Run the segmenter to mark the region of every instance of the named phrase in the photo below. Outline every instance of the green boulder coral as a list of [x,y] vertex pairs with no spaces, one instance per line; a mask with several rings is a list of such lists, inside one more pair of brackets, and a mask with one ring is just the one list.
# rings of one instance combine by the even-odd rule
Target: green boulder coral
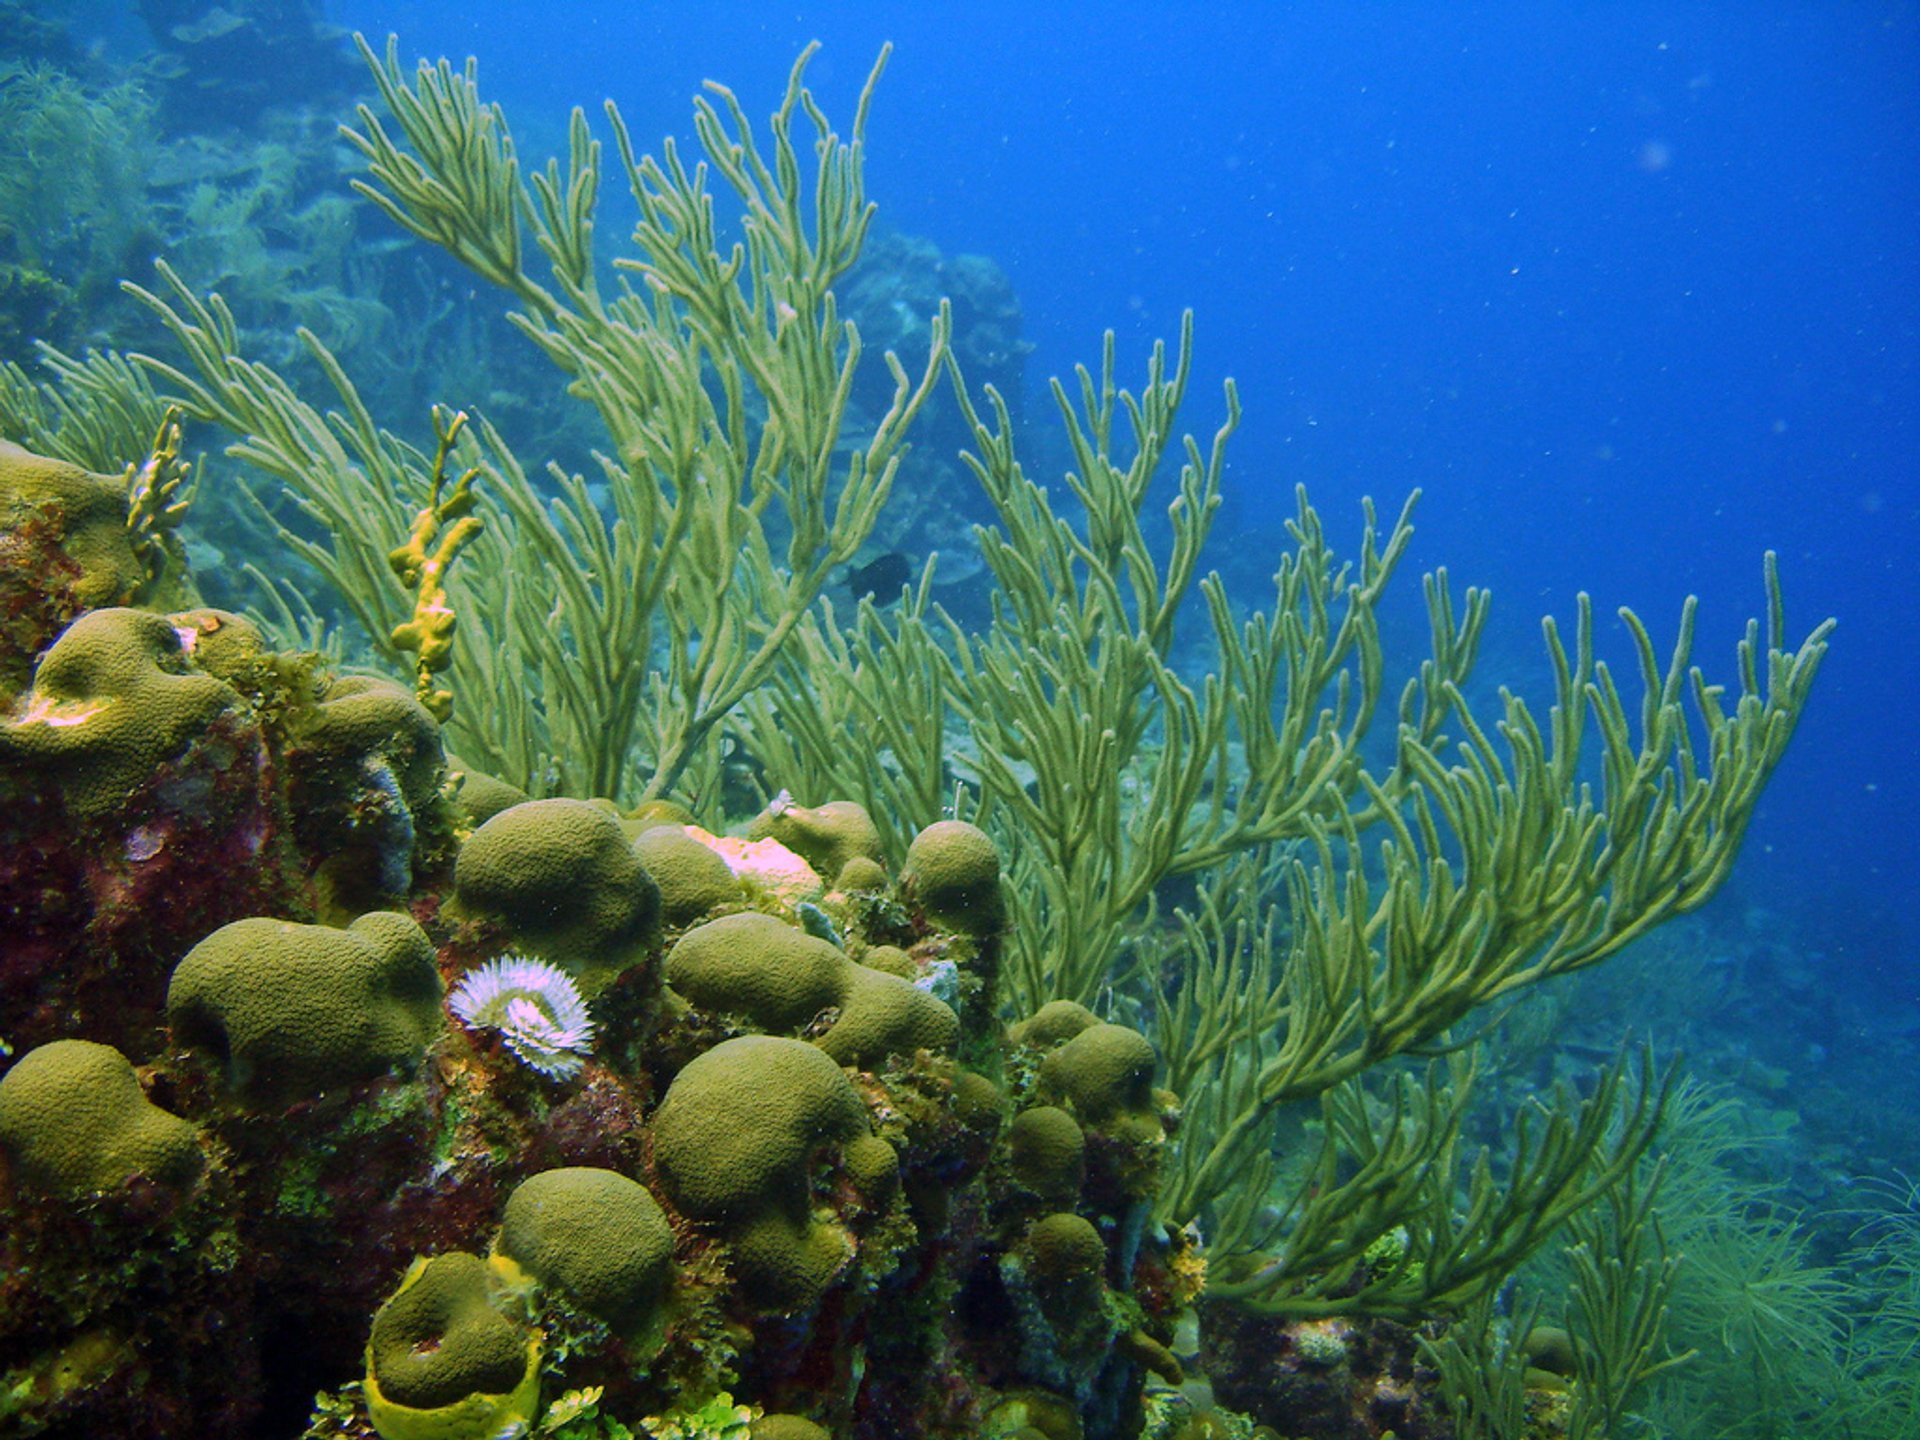
[[999,857],[991,839],[979,828],[963,821],[939,821],[920,831],[909,845],[902,884],[935,927],[981,937],[998,932],[1004,924],[1004,908],[1001,894]]
[[495,1251],[513,1260],[544,1285],[557,1290],[581,1310],[628,1331],[643,1327],[658,1306],[669,1275],[674,1243],[671,1225],[646,1187],[614,1171],[591,1167],[563,1167],[534,1175],[515,1188],[506,1205]]
[[370,1416],[383,1440],[494,1440],[498,1436],[521,1433],[537,1413],[542,1335],[506,1313],[513,1277],[475,1255],[456,1252],[415,1260],[395,1293],[376,1312],[366,1350],[366,1394]]
[[138,1176],[175,1188],[190,1185],[204,1168],[196,1127],[149,1102],[130,1063],[118,1050],[106,1045],[69,1038],[28,1051],[0,1080],[0,1146],[23,1179],[56,1198],[70,1200],[119,1189]]
[[[748,1035],[722,1043],[690,1062],[674,1080],[654,1119],[654,1153],[661,1184],[675,1207],[690,1218],[718,1227],[728,1239],[735,1271],[747,1294],[766,1307],[802,1312],[815,1304],[853,1258],[853,1242],[841,1224],[815,1218],[810,1171],[816,1153],[876,1140],[862,1099],[839,1066],[818,1048],[793,1039]],[[859,1157],[857,1168],[871,1178],[882,1169],[870,1153]]]
[[462,845],[455,866],[455,895],[463,913],[501,923],[519,946],[576,972],[616,972],[635,961],[653,935],[660,911],[660,890],[641,863],[615,813],[598,805],[572,799],[543,799],[513,806],[486,820]]
[[54,546],[73,566],[68,588],[73,603],[82,610],[129,604],[149,581],[149,572],[136,552],[128,524],[129,498],[125,477],[90,472],[69,461],[37,455],[12,442],[0,438],[0,533],[15,532],[32,521],[41,521]]
[[194,668],[175,626],[164,616],[138,609],[113,607],[91,611],[70,624],[41,659],[25,702],[0,724],[0,766],[27,765],[53,775],[69,808],[81,818],[99,818],[121,808],[162,763],[178,755],[213,722],[240,709],[241,697],[231,686]]
[[769,1414],[754,1420],[748,1428],[748,1440],[831,1440],[831,1434],[827,1429],[803,1417],[789,1414]]
[[640,831],[631,843],[644,869],[659,887],[663,917],[669,925],[685,925],[723,904],[736,903],[742,898],[741,888],[728,864],[716,851],[692,837],[682,825],[653,823]]
[[450,754],[447,759],[449,778],[457,782],[454,803],[458,819],[469,829],[478,826],[502,811],[529,800],[527,793],[503,780],[476,769]]
[[1072,1115],[1057,1106],[1041,1105],[1024,1110],[1014,1119],[1007,1132],[1009,1167],[1017,1183],[1041,1198],[1056,1204],[1071,1204],[1078,1195],[1085,1175],[1085,1134]]
[[303,848],[317,859],[324,918],[341,918],[404,898],[411,887],[416,849],[424,832],[441,829],[436,812],[446,771],[439,725],[408,687],[383,678],[349,675],[330,680],[313,704],[301,706],[290,718],[287,752],[291,802]]
[[835,886],[849,863],[858,860],[881,865],[884,861],[880,831],[865,808],[851,801],[831,801],[812,808],[797,805],[788,792],[782,791],[748,827],[748,839],[773,838],[805,859],[827,884]]
[[666,956],[666,979],[676,992],[703,1010],[743,1016],[765,1031],[801,1031],[824,1012],[835,1011],[835,1018],[815,1043],[842,1064],[872,1065],[892,1054],[911,1054],[920,1049],[951,1052],[959,1037],[959,1020],[949,1006],[900,976],[854,963],[836,946],[761,912],[743,912],[711,921],[687,932]]
[[[172,529],[185,505],[169,505],[186,473],[177,460],[177,428],[165,427],[160,438],[173,446],[156,452],[145,467],[117,475],[95,473],[65,459],[46,457],[0,437],[0,691],[11,691],[25,681],[28,663],[72,620],[87,610],[140,603],[193,603],[192,586],[185,576],[184,553]],[[0,292],[4,292],[4,265],[0,265]]]
[[[1152,1084],[1156,1063],[1155,1051],[1144,1035],[1127,1027],[1101,1022],[1085,1029],[1050,1052],[1041,1063],[1039,1074],[1041,1094],[1064,1102],[1081,1121],[1097,1128],[1109,1128],[1131,1117],[1153,1117],[1158,1114]],[[1151,1126],[1158,1133],[1157,1118]]]
[[285,1103],[417,1065],[427,1046],[443,1028],[442,991],[431,942],[410,917],[374,911],[342,930],[263,918],[245,919],[222,927],[193,948],[173,972],[167,995],[168,1020],[179,1043],[211,1052],[225,1062],[230,1089],[253,1102]]

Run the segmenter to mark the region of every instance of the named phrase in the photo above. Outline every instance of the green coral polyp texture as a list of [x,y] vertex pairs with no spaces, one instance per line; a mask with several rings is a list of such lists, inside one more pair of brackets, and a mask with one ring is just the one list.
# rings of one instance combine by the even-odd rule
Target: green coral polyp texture
[[[731,1241],[742,1283],[765,1303],[804,1310],[815,1304],[852,1256],[852,1244],[838,1222],[815,1218],[811,1186],[815,1156],[873,1138],[867,1107],[841,1068],[818,1048],[801,1041],[769,1036],[746,1036],[726,1041],[699,1056],[679,1072],[654,1118],[654,1154],[666,1195],[683,1214],[717,1226]],[[869,1153],[858,1168],[877,1179],[883,1170]]]
[[1043,1095],[1065,1102],[1084,1123],[1101,1128],[1123,1118],[1150,1116],[1156,1111],[1152,1085],[1157,1058],[1147,1037],[1127,1027],[1100,1022],[1082,1030],[1050,1052],[1040,1064],[1040,1088]]
[[0,1147],[25,1181],[65,1201],[121,1189],[137,1177],[175,1188],[192,1183],[204,1166],[196,1126],[150,1103],[129,1060],[112,1047],[81,1040],[63,1040],[40,1046],[22,1057],[0,1079]]
[[373,912],[343,929],[258,918],[225,925],[194,947],[172,973],[166,1011],[176,1040],[219,1058],[232,1091],[258,1102],[301,1100],[394,1071],[410,1072],[445,1022],[432,942],[412,919],[392,912]]
[[935,924],[971,935],[987,935],[999,930],[1005,921],[1000,885],[1000,859],[991,838],[974,825],[960,821],[938,821],[918,832],[907,851],[903,884]]
[[542,1172],[521,1183],[507,1199],[496,1248],[543,1284],[559,1290],[577,1307],[612,1324],[631,1329],[645,1322],[660,1302],[669,1277],[674,1241],[671,1225],[655,1198],[643,1185],[619,1173],[595,1167],[566,1167]]
[[375,1314],[366,1350],[366,1386],[371,1417],[383,1440],[492,1440],[529,1424],[537,1412],[542,1335],[506,1314],[501,1272],[476,1255],[455,1252],[415,1261],[399,1287]]
[[69,591],[74,605],[84,610],[131,603],[149,580],[148,572],[135,550],[128,524],[129,497],[127,483],[123,477],[92,473],[68,461],[37,455],[0,437],[0,533],[14,531],[36,519],[46,523],[55,546],[76,567]]
[[704,1010],[742,1015],[763,1030],[793,1032],[830,1010],[837,1016],[818,1038],[819,1047],[844,1064],[871,1064],[890,1054],[910,1055],[917,1049],[951,1051],[959,1039],[959,1021],[951,1008],[901,976],[854,963],[841,949],[764,913],[747,912],[711,921],[687,932],[668,953],[665,978],[674,990]]
[[32,690],[0,726],[0,765],[41,766],[54,775],[75,815],[97,819],[123,806],[162,762],[176,756],[221,716],[240,712],[242,698],[231,686],[192,667],[178,630],[167,617],[134,608],[93,609],[69,625],[37,665]]
[[1067,1202],[1078,1196],[1085,1173],[1085,1134],[1070,1113],[1056,1106],[1038,1105],[1018,1113],[1008,1130],[1008,1155],[1010,1168],[1017,1181],[1042,1199]]
[[681,824],[666,825],[644,822],[631,843],[640,863],[659,887],[663,919],[671,926],[685,926],[721,906],[742,902],[742,888],[724,859],[711,848],[692,837]]
[[656,926],[660,909],[660,889],[648,874],[617,817],[604,807],[571,799],[547,799],[513,806],[488,818],[462,845],[455,866],[454,894],[465,913],[500,924],[519,947],[577,971],[619,969],[639,957]]
[[[880,832],[865,808],[850,801],[829,801],[815,808],[801,807],[783,791],[747,828],[749,839],[773,838],[804,858],[828,885],[837,885],[851,862],[865,862],[865,866],[884,865]],[[860,879],[871,879],[864,865],[858,872]]]

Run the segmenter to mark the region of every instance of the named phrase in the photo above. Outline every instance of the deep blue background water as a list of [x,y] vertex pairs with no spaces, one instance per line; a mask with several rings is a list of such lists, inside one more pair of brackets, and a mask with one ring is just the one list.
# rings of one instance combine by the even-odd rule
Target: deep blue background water
[[611,94],[643,144],[690,129],[688,99],[706,77],[728,82],[757,116],[771,107],[801,44],[824,41],[811,82],[841,122],[883,39],[897,45],[872,121],[869,187],[888,223],[1004,265],[1025,308],[1034,382],[1097,354],[1101,329],[1114,325],[1133,366],[1188,306],[1197,311],[1201,377],[1191,423],[1212,429],[1222,375],[1237,376],[1248,414],[1233,455],[1234,524],[1257,525],[1306,481],[1339,535],[1352,536],[1353,501],[1425,488],[1414,562],[1494,589],[1497,617],[1484,669],[1537,682],[1537,616],[1570,614],[1576,590],[1637,609],[1664,641],[1686,593],[1702,596],[1702,660],[1728,680],[1739,624],[1762,604],[1760,553],[1778,549],[1796,630],[1830,614],[1842,621],[1813,709],[1757,821],[1738,887],[1817,935],[1838,980],[1911,1004],[1920,895],[1920,658],[1920,376],[1920,9],[1913,4],[955,4],[528,5],[336,0],[339,23],[401,38],[404,53],[481,57],[483,86],[528,131]]
[[1909,999],[1920,888],[1920,657],[1920,374],[1920,10],[1911,4],[1807,5],[790,5],[493,7],[428,1],[335,5],[340,23],[400,35],[405,52],[480,56],[486,91],[527,122],[611,94],[640,138],[687,132],[688,98],[704,78],[725,79],[757,114],[770,107],[801,44],[825,42],[810,78],[840,119],[883,39],[897,46],[873,119],[869,187],[887,222],[1005,266],[1025,307],[1035,381],[1095,355],[1106,325],[1135,357],[1194,307],[1201,351],[1196,427],[1216,421],[1218,377],[1237,377],[1248,415],[1234,452],[1237,522],[1256,522],[1304,480],[1338,527],[1357,497],[1426,488],[1414,561],[1493,588],[1498,606],[1488,669],[1530,667],[1539,613],[1569,614],[1576,590],[1637,609],[1665,637],[1685,593],[1703,596],[1703,658],[1726,678],[1739,622],[1761,603],[1760,552],[1778,549],[1797,627],[1832,613],[1843,623],[1811,714],[1760,815],[1740,877],[1746,892],[1822,930],[1840,976]]

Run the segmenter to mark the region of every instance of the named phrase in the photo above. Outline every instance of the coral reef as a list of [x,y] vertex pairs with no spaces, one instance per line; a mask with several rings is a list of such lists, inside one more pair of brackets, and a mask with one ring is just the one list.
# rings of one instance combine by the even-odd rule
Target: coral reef
[[[1617,1237],[1649,1232],[1634,1176],[1669,1098],[1665,1080],[1621,1061],[1589,1088],[1528,1106],[1497,1162],[1462,1138],[1476,1061],[1455,1053],[1417,1073],[1384,1062],[1457,1044],[1450,1026],[1521,985],[1592,965],[1718,886],[1813,679],[1826,631],[1787,651],[1771,568],[1772,625],[1742,643],[1740,694],[1692,685],[1689,623],[1663,673],[1638,626],[1647,699],[1637,733],[1582,624],[1570,651],[1549,628],[1558,691],[1549,741],[1516,698],[1495,733],[1466,716],[1461,689],[1485,607],[1430,584],[1436,659],[1406,691],[1390,770],[1368,771],[1365,730],[1384,689],[1375,606],[1409,533],[1369,528],[1350,576],[1304,500],[1271,615],[1240,624],[1196,566],[1224,463],[1190,439],[1166,556],[1149,543],[1140,510],[1184,391],[1189,351],[1156,353],[1142,397],[1084,376],[1084,414],[1062,400],[1085,517],[1060,517],[1014,459],[1009,415],[955,391],[974,473],[1003,528],[980,541],[1004,593],[984,634],[934,634],[925,595],[843,629],[818,600],[873,536],[915,420],[951,359],[945,306],[911,327],[927,355],[917,376],[896,359],[853,440],[858,341],[836,310],[869,221],[858,163],[867,104],[843,141],[794,73],[767,150],[723,88],[697,112],[712,171],[746,204],[748,243],[728,262],[708,246],[706,172],[640,157],[609,113],[642,220],[617,299],[591,264],[600,148],[578,116],[568,168],[524,169],[470,69],[401,67],[366,51],[396,131],[365,108],[350,135],[381,211],[516,297],[525,331],[605,423],[604,494],[568,475],[537,491],[497,430],[436,416],[433,455],[377,430],[333,356],[307,342],[345,408],[324,416],[242,349],[232,312],[163,268],[172,299],[138,292],[186,357],[142,362],[197,422],[226,426],[303,512],[281,541],[338,588],[376,660],[413,682],[351,672],[290,633],[161,592],[179,438],[167,429],[125,479],[0,448],[4,537],[35,568],[10,572],[0,659],[0,1016],[0,1422],[24,1432],[480,1440],[500,1434],[1093,1440],[1274,1431],[1340,1440],[1440,1440],[1466,1414],[1458,1331],[1565,1222],[1608,1205]],[[311,40],[307,9],[151,7],[180,46]],[[1657,1333],[1595,1322],[1574,1338],[1571,1393],[1616,1406],[1604,1376],[1657,1370]],[[1660,1260],[1604,1265],[1581,1268],[1590,1318],[1657,1311]],[[1225,675],[1191,688],[1174,665],[1172,617],[1192,585],[1209,604]],[[1198,912],[1161,922],[1160,886],[1189,875]],[[819,128],[816,190],[804,195],[794,129]],[[1010,300],[968,266],[978,300],[1013,336]],[[109,364],[68,372],[94,401],[120,384]],[[953,718],[969,730],[961,784],[940,736]],[[1605,748],[1600,782],[1582,767],[1588,717]]]
[[582,801],[553,799],[526,802],[496,813],[477,828],[458,852],[453,897],[464,915],[497,926],[512,944],[578,972],[619,969],[642,953],[655,928],[660,902],[660,889],[642,865],[624,829],[611,811]]

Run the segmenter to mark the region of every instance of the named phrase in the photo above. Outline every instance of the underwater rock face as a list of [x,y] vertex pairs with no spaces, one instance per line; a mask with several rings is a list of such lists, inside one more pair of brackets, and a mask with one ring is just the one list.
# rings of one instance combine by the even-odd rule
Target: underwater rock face
[[152,1047],[168,970],[210,928],[262,909],[299,908],[301,885],[269,738],[239,691],[196,666],[177,626],[164,616],[131,608],[92,610],[65,630],[35,668],[33,686],[0,722],[0,908],[8,930],[0,949],[0,1007],[9,1043],[27,1046],[79,1033],[139,1055]]

